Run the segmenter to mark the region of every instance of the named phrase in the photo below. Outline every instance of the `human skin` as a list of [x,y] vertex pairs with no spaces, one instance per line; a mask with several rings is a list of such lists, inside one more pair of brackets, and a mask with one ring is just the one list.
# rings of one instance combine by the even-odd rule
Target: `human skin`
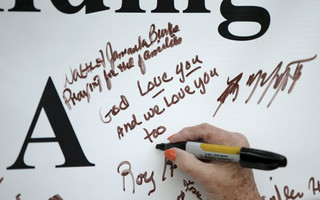
[[[165,156],[170,160],[176,164],[179,169],[193,178],[205,192],[208,199],[213,200],[257,200],[261,198],[256,185],[252,169],[245,168],[241,167],[239,163],[217,161],[205,162],[201,161],[191,154],[178,148],[173,148],[165,151]],[[186,141],[199,141],[207,143],[243,147],[250,147],[247,139],[243,134],[227,131],[205,123],[200,125],[184,128],[167,139],[172,143]]]

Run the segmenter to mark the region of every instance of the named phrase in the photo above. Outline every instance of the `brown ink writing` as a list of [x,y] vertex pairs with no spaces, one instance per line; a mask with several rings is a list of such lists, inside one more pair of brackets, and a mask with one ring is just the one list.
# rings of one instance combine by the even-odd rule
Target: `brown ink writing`
[[195,196],[196,194],[196,197],[200,200],[202,200],[200,192],[194,187],[194,182],[189,180],[188,181],[184,180],[183,179],[183,183],[186,188],[185,191],[188,192],[186,191],[192,192]]
[[139,53],[138,56],[138,65],[140,68],[141,74],[143,74],[143,76],[146,72],[146,66],[144,61],[141,55]]
[[177,196],[177,200],[184,200],[185,196],[185,192],[190,192],[196,196],[198,198],[196,199],[202,200],[201,194],[194,186],[194,182],[190,180],[187,181],[183,179],[183,184],[185,187],[185,191],[181,191],[181,193]]
[[[16,200],[20,200],[20,198],[21,194],[19,194],[21,193],[17,194],[15,198]],[[5,177],[1,177],[0,180],[0,184],[3,182],[4,178]]]
[[169,36],[173,38],[178,31],[180,31],[180,29],[178,25],[173,26],[169,21],[168,26],[168,27],[164,29],[159,29],[157,30],[155,25],[153,23],[150,27],[149,36],[149,38],[152,43],[159,42],[161,39],[162,38]]
[[[183,63],[184,62],[180,62],[180,63],[176,65],[176,74],[179,75],[180,75],[179,81],[182,83],[184,83],[186,78],[199,69],[201,69],[201,66],[197,66],[196,68],[192,69],[190,68],[194,67],[191,65],[201,64],[204,62],[200,60],[198,55],[196,55],[195,58],[192,58],[191,62],[187,60]],[[187,75],[186,73],[187,71]]]
[[103,123],[110,123],[112,120],[112,116],[116,116],[120,111],[122,111],[126,110],[129,106],[129,102],[125,96],[123,95],[121,95],[120,98],[121,100],[118,106],[117,105],[113,105],[111,109],[104,115],[101,112],[101,108],[100,111],[100,118]]
[[[153,23],[150,27],[149,34],[149,40],[143,39],[139,35],[138,39],[138,43],[129,48],[125,48],[121,51],[114,50],[110,42],[107,42],[105,52],[103,50],[99,50],[100,56],[93,61],[84,64],[85,68],[81,63],[78,69],[70,69],[71,73],[71,79],[66,75],[64,86],[63,96],[65,103],[70,110],[79,102],[85,99],[90,103],[91,93],[98,88],[100,93],[102,92],[102,80],[98,74],[95,75],[91,82],[87,82],[84,87],[84,89],[74,91],[66,85],[72,85],[80,79],[87,79],[90,73],[92,73],[103,65],[103,76],[108,90],[111,90],[112,86],[111,79],[118,76],[120,74],[115,70],[118,70],[122,73],[135,67],[133,55],[145,49],[146,49],[142,54],[138,53],[138,65],[142,74],[145,74],[146,68],[144,60],[150,59],[154,57],[159,53],[168,48],[171,48],[182,43],[182,38],[176,36],[176,33],[180,31],[179,26],[168,23],[168,27],[161,29],[157,29]],[[150,51],[146,50],[154,44],[159,44],[155,49]],[[105,70],[106,62],[110,64],[111,69]],[[129,56],[128,61],[121,61],[125,56]],[[164,38],[164,40],[162,45],[158,43]],[[159,95],[164,89],[163,89],[155,95]],[[119,60],[118,64],[114,63]],[[149,85],[150,90],[151,85]]]
[[197,89],[200,89],[200,93],[202,94],[206,94],[206,86],[210,81],[212,77],[218,76],[218,74],[216,70],[216,68],[212,69],[214,70],[210,70],[209,74],[208,72],[204,72],[203,76],[198,78],[199,79],[194,80],[194,84]]
[[121,63],[117,65],[117,68],[122,72],[123,72],[132,68],[133,66],[134,68],[134,61],[133,57],[130,57],[128,61],[126,62],[122,61]]
[[242,76],[243,72],[236,76],[236,77],[229,81],[229,77],[228,76],[227,82],[228,86],[227,88],[217,100],[220,103],[213,116],[214,117],[215,117],[222,104],[226,103],[225,102],[225,101],[230,94],[233,94],[234,96],[235,97],[231,100],[234,102],[237,98],[239,90],[239,81],[241,80]]
[[[133,55],[140,50],[145,47],[149,47],[153,44],[150,43],[150,45],[144,38],[142,41],[140,35],[138,38],[138,45],[136,45],[132,48],[125,48],[123,51],[119,52],[117,50],[113,50],[113,48],[111,42],[108,42],[106,45],[106,54],[107,60],[109,63],[111,67],[111,69],[115,69],[115,63],[116,61],[121,59],[126,55]],[[132,58],[131,56],[130,58]]]
[[[169,97],[164,96],[163,99],[165,103],[165,104],[168,108],[175,104],[177,104],[187,96],[185,95],[191,95],[195,94],[196,90],[191,88],[189,85],[185,85],[185,86],[180,88],[178,92],[175,94],[171,95],[171,98]],[[201,75],[198,79],[194,80],[194,87],[199,90],[201,94],[205,94],[206,92],[206,86],[210,81],[212,77],[218,76],[218,72],[217,74],[215,67],[213,70],[209,70],[209,72],[204,72],[202,77]]]
[[287,186],[285,186],[283,190],[284,195],[286,199],[295,199],[299,198],[300,199],[304,196],[303,192],[295,192],[295,190],[293,189],[291,189]]
[[83,79],[87,78],[88,74],[93,72],[96,69],[102,66],[105,67],[105,59],[104,54],[102,50],[99,50],[99,52],[101,56],[101,58],[96,58],[95,61],[95,65],[92,64],[92,61],[88,63],[85,63],[85,68],[82,67],[82,64],[79,65],[79,69],[70,69],[71,75],[71,79],[70,81],[66,74],[65,76],[65,80],[64,87],[67,87],[67,84],[71,85],[79,80],[78,79],[78,78]]
[[[152,183],[152,188],[153,189],[149,190],[148,194],[150,197],[150,194],[156,191],[156,184],[154,178],[154,172],[153,170],[148,178],[148,172],[140,173],[137,177],[135,182],[134,179],[134,178],[130,162],[128,161],[122,161],[118,166],[117,171],[123,178],[123,191],[125,191],[125,177],[129,175],[130,175],[132,181],[133,193],[135,193],[135,183],[138,185],[142,185],[144,183]],[[120,172],[120,168],[123,168],[121,167],[125,165],[128,166]]]
[[165,108],[162,108],[162,109],[158,107],[160,106],[156,105],[152,108],[149,108],[149,111],[145,114],[143,115],[145,120],[147,121],[154,117],[156,115],[161,115],[163,112],[164,114]]
[[187,94],[191,95],[195,93],[195,90],[192,90],[189,85],[187,85],[183,88],[178,89],[181,90],[175,94],[171,95],[171,98],[168,99],[165,95],[163,98],[163,99],[165,103],[165,104],[168,108],[175,104],[179,103],[178,102],[186,97],[186,93]]
[[84,99],[86,99],[89,104],[90,100],[91,94],[97,87],[100,93],[101,91],[102,93],[102,85],[101,80],[99,75],[95,75],[93,79],[93,82],[89,83],[87,83],[85,88],[84,90],[80,90],[78,93],[72,92],[73,91],[69,88],[65,88],[63,92],[63,96],[65,103],[70,110],[72,109],[71,105],[76,105],[76,102],[80,102]]
[[153,190],[152,188],[148,193],[148,195],[149,195],[154,192],[155,192],[156,188],[156,187],[154,179],[154,171],[152,171],[150,176],[149,177],[148,179],[147,176],[147,172],[141,173],[138,175],[136,181],[137,185],[142,185],[144,181],[146,183],[152,182],[153,186]]
[[54,196],[49,198],[49,200],[63,200],[63,198],[59,195],[58,194],[54,195]]
[[168,48],[172,48],[172,47],[180,45],[182,42],[182,38],[175,35],[180,29],[178,25],[173,26],[171,23],[168,23],[168,28],[159,30],[161,29],[156,30],[156,28],[154,24],[151,25],[149,33],[149,38],[152,44],[153,43],[159,43],[162,38],[165,40],[163,44],[158,46],[153,50],[152,51],[146,50],[145,51],[143,55],[144,60],[148,60],[158,55],[158,53],[159,53]]
[[143,130],[145,131],[146,135],[144,138],[146,141],[147,139],[151,142],[149,143],[153,143],[152,137],[155,138],[156,138],[160,135],[164,134],[166,130],[166,127],[162,126],[158,126],[158,127],[154,129],[150,132],[145,128]]
[[[284,72],[280,74],[280,69],[282,68],[283,64],[282,60],[270,75],[269,75],[261,70],[259,70],[256,74],[252,74],[249,78],[247,82],[247,84],[249,87],[256,81],[251,93],[246,101],[247,104],[257,88],[259,84],[261,88],[262,87],[266,85],[266,87],[259,99],[258,104],[260,103],[271,86],[273,83],[273,89],[276,89],[275,93],[270,101],[267,106],[268,107],[269,107],[281,89],[282,92],[286,89],[289,79],[293,80],[292,81],[291,85],[287,93],[291,93],[296,83],[299,79],[300,78],[302,73],[303,63],[309,62],[313,60],[318,56],[316,55],[310,58],[299,60],[291,62],[287,65]],[[296,66],[295,70],[293,74],[291,72],[291,66],[295,66],[294,65]]]
[[108,73],[106,70],[103,70],[104,77],[107,87],[108,90],[111,90],[112,86],[111,80],[113,77],[117,77],[119,73],[115,72],[112,68]]
[[138,121],[135,115],[136,114],[132,114],[132,118],[131,122],[124,123],[122,128],[122,126],[117,126],[117,130],[119,141],[123,136],[124,138],[124,130],[125,132],[126,133],[127,133],[132,130],[136,128],[136,126],[141,125],[142,123],[142,121]]
[[110,42],[107,43],[106,51],[107,59],[112,67],[116,66],[115,65],[114,62],[118,60],[123,58],[126,55],[133,55],[136,53],[141,51],[142,49],[151,47],[154,43],[158,42],[159,43],[162,38],[166,36],[170,36],[170,37],[174,38],[176,33],[180,30],[178,25],[173,26],[169,21],[167,28],[157,30],[155,24],[151,24],[149,31],[149,38],[147,39],[142,39],[140,35],[138,38],[138,42],[133,47],[125,48],[121,51],[113,50],[112,46]]
[[[154,23],[151,25],[149,31],[149,39],[142,39],[140,35],[136,44],[129,48],[125,48],[121,51],[113,50],[112,46],[110,42],[107,43],[106,48],[106,56],[109,63],[112,69],[115,69],[115,61],[122,59],[126,56],[131,56],[138,53],[138,65],[142,74],[145,74],[146,69],[145,65],[144,60],[148,60],[156,56],[165,49],[173,47],[182,44],[182,38],[176,36],[176,33],[180,31],[179,25],[173,25],[169,22],[167,27],[162,29],[157,29]],[[154,44],[159,44],[164,37],[164,42],[151,51],[147,50]],[[132,63],[129,58],[129,61],[126,66],[126,69],[133,67]],[[139,52],[143,51],[143,49],[147,49],[141,54]]]
[[184,200],[185,198],[185,194],[182,190],[178,196],[177,195],[177,200]]
[[[118,166],[117,171],[123,178],[123,190],[124,192],[126,187],[125,181],[125,177],[129,175],[131,176],[132,180],[133,194],[135,191],[135,186],[134,179],[131,169],[131,165],[129,161],[122,161]],[[126,168],[120,172],[120,168],[125,165],[128,167]]]
[[[295,199],[299,199],[303,198],[304,194],[303,192],[297,192],[293,189],[290,189],[287,185],[283,187],[282,195],[283,194],[285,200],[290,200],[290,199],[294,200]],[[277,185],[275,183],[274,187],[276,192],[276,197],[274,194],[271,198],[270,196],[270,200],[282,200],[281,192],[280,191]],[[264,197],[263,195],[262,199],[266,199],[265,195]],[[272,177],[270,177],[270,181],[272,181]]]
[[17,199],[15,200],[22,200],[20,198],[21,194],[19,194],[21,193],[17,194],[15,198]]
[[167,83],[173,80],[173,77],[168,77],[167,73],[165,72],[160,76],[154,77],[152,81],[150,81],[147,83],[147,87],[143,88],[142,89],[140,81],[137,81],[137,85],[139,90],[140,95],[143,96],[147,95],[150,92],[154,89],[162,85],[162,83]]
[[314,177],[312,177],[309,179],[308,188],[308,189],[312,191],[313,195],[316,195],[316,193],[320,193],[320,182],[319,180],[317,181],[316,182]]
[[158,53],[159,53],[168,48],[172,48],[181,44],[182,43],[182,39],[183,38],[174,36],[171,40],[168,36],[167,38],[166,36],[165,41],[162,45],[156,47],[153,51],[145,50],[143,57],[146,60],[148,60],[158,55]]
[[171,167],[170,168],[170,177],[172,178],[174,174],[174,170],[177,169],[177,165],[175,164],[171,161],[166,158],[165,157],[164,167],[162,177],[162,181],[165,181],[166,180],[166,176],[165,175],[167,170],[167,166]]

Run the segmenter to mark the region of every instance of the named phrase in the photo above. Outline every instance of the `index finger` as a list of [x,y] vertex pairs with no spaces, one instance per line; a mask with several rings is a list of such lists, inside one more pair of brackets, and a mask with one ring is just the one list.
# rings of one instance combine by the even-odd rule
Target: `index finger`
[[249,146],[246,137],[241,134],[237,133],[230,132],[206,123],[190,127],[183,128],[182,130],[167,139],[172,143],[187,141],[199,141],[207,143],[224,145],[239,146]]

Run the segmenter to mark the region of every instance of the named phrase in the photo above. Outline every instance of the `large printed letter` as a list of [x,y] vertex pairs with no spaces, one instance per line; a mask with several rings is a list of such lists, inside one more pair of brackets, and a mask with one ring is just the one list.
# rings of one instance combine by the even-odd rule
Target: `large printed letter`
[[179,13],[179,11],[175,9],[174,4],[174,0],[157,0],[157,8],[151,11],[153,13]]
[[103,0],[84,0],[81,4],[77,6],[73,6],[68,0],[51,0],[54,6],[60,11],[67,14],[73,14],[79,12],[85,5],[86,7],[86,14],[92,13],[105,10],[107,10],[111,9],[103,4]]
[[11,9],[8,10],[11,11],[23,11],[36,12],[40,12],[40,10],[35,8],[34,5],[34,4],[33,0],[16,0],[15,6]]
[[145,13],[146,11],[141,9],[139,4],[139,0],[122,0],[122,7],[118,10],[114,11],[116,12],[119,13],[117,12],[124,13],[122,12],[135,13]]
[[[31,143],[58,142],[65,159],[65,164],[55,167],[75,167],[90,166],[94,166],[94,164],[90,163],[86,158],[78,141],[75,133],[59,97],[51,78],[49,77],[43,93],[33,119],[22,147],[17,159],[13,165],[6,169],[21,169],[36,168],[33,166],[29,166],[24,163],[24,157],[28,144]],[[32,138],[32,135],[40,114],[42,107],[45,112],[56,137],[44,138]]]
[[189,0],[188,3],[188,8],[183,11],[183,13],[210,13],[210,10],[207,10],[205,6],[205,2],[204,1],[206,0]]
[[[221,4],[220,10],[223,17],[227,19],[227,20],[221,23],[218,28],[220,35],[228,39],[235,40],[252,40],[258,38],[264,34],[268,29],[270,24],[270,17],[269,12],[265,9],[260,7],[248,6],[234,6],[231,2],[231,0],[224,0]],[[236,22],[255,22],[259,23],[261,27],[259,32],[258,33],[254,35],[244,36],[237,36],[230,33],[229,28],[228,30],[230,24]]]

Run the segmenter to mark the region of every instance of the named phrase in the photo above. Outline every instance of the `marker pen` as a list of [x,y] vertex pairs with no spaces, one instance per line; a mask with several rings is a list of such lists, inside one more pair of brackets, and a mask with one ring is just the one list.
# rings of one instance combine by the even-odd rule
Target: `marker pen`
[[244,147],[238,147],[219,145],[210,144],[195,142],[187,141],[189,142],[167,143],[156,144],[156,149],[162,150],[166,150],[174,147],[179,148],[195,155],[197,158],[205,160],[219,160],[224,161],[239,162],[242,167],[266,170],[271,170],[275,169],[279,167],[284,167],[287,165],[287,161],[286,157],[272,152],[255,149]]

